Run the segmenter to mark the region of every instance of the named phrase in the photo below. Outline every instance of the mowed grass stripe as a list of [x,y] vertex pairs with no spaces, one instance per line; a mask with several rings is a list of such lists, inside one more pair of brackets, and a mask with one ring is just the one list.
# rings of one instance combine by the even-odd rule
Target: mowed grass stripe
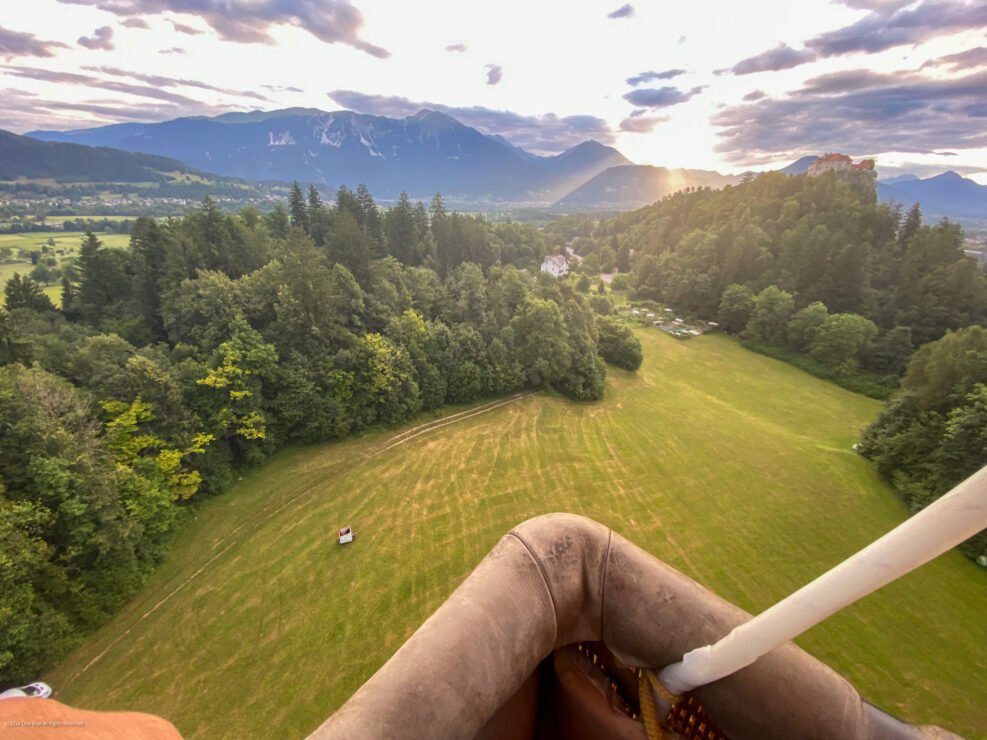
[[[759,612],[899,523],[907,513],[865,461],[848,449],[881,405],[744,349],[724,337],[708,336],[682,342],[650,331],[642,332],[646,362],[637,375],[611,369],[604,402],[580,405],[539,393],[442,426],[386,449],[395,434],[384,430],[337,444],[285,451],[201,511],[141,596],[48,677],[65,701],[89,708],[144,710],[167,716],[190,737],[293,737],[310,731],[373,673],[444,599],[512,525],[534,515],[565,509],[597,519],[746,609]],[[977,567],[951,552],[807,633],[799,643],[848,677],[871,701],[912,721],[935,722],[972,737],[986,736],[987,582]],[[202,574],[145,620],[134,622],[151,604],[227,546]],[[335,529],[352,523],[359,534],[354,546],[335,545]],[[129,628],[129,632],[86,672],[66,681]]]

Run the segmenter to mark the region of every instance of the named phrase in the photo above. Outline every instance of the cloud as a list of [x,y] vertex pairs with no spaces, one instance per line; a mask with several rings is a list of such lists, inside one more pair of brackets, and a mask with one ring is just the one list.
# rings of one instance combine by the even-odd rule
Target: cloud
[[199,101],[154,85],[139,85],[74,73],[8,65],[0,68],[4,74],[18,77],[63,85],[74,85],[91,88],[100,92],[110,91],[138,97],[167,102],[180,106],[188,106],[192,108],[201,106]]
[[613,11],[607,15],[608,18],[615,19],[620,19],[633,17],[635,13],[634,7],[628,3]]
[[816,54],[810,51],[802,50],[796,50],[784,44],[782,44],[775,48],[755,56],[743,60],[734,65],[729,71],[736,75],[743,75],[767,71],[777,71],[791,68],[812,61],[816,58]]
[[[192,115],[212,116],[229,111],[229,106],[215,106],[210,104],[194,102],[190,104],[177,105],[157,103],[142,103],[131,105],[114,102],[92,100],[75,103],[47,99],[23,90],[5,89],[4,94],[4,106],[0,107],[0,129],[22,132],[38,129],[68,130],[88,126],[130,121],[134,122],[157,121]],[[80,121],[79,113],[89,117]]]
[[923,69],[927,67],[949,67],[952,72],[987,66],[987,47],[976,47],[970,49],[931,60],[922,65]]
[[202,31],[191,26],[187,25],[171,20],[169,20],[175,31],[183,34],[195,36],[203,33]]
[[987,70],[952,79],[930,79],[916,73],[887,74],[861,69],[824,75],[808,80],[802,88],[777,99],[764,99],[722,109],[711,117],[712,124],[720,128],[721,141],[715,148],[737,162],[752,163],[758,159],[827,151],[936,153],[944,148],[960,150],[987,146],[987,129],[982,118],[987,112],[982,102],[987,99]]
[[857,9],[876,10],[884,9],[893,11],[899,8],[912,4],[913,0],[837,0],[839,3],[851,8]]
[[465,44],[461,43],[457,43],[445,46],[445,51],[450,52],[466,52],[467,48]]
[[647,133],[652,131],[658,124],[669,120],[670,116],[645,116],[635,115],[636,111],[620,122],[619,126],[621,131],[632,133]]
[[743,101],[756,101],[766,97],[766,93],[760,90],[754,90],[743,97]]
[[670,69],[663,71],[645,71],[626,79],[627,84],[635,86],[656,80],[668,80],[686,73],[686,69]]
[[128,28],[141,29],[149,29],[150,25],[146,21],[141,18],[129,18],[122,21],[121,25]]
[[874,53],[901,45],[919,43],[932,38],[962,31],[981,29],[987,27],[987,4],[980,2],[968,3],[951,0],[927,0],[915,6],[900,7],[895,3],[869,3],[873,8],[867,15],[855,23],[837,30],[821,34],[806,42],[805,46],[822,57],[838,56],[857,52]]
[[503,74],[503,68],[499,65],[489,64],[486,65],[487,85],[497,85],[501,81]]
[[693,88],[688,92],[680,90],[675,87],[667,86],[659,88],[641,88],[626,93],[623,98],[636,106],[648,108],[658,108],[671,106],[686,102],[705,88],[701,86]]
[[90,6],[127,18],[157,15],[169,12],[197,16],[219,34],[223,39],[236,42],[274,44],[270,31],[272,27],[286,25],[303,29],[324,42],[346,44],[378,58],[387,58],[391,53],[360,38],[360,31],[363,25],[363,15],[347,0],[226,0],[57,0],[66,4]]
[[736,75],[788,69],[823,58],[858,53],[874,54],[900,45],[917,44],[938,37],[965,31],[974,31],[987,28],[987,3],[979,2],[968,3],[955,0],[925,0],[916,5],[906,0],[843,0],[844,5],[869,11],[862,19],[848,26],[818,35],[806,41],[802,50],[796,50],[784,44],[738,63],[728,70],[718,70],[717,74],[731,72]]
[[[107,66],[98,67],[83,67],[86,71],[96,72],[116,77],[124,77],[140,81],[159,88],[182,87],[195,88],[228,95],[248,98],[266,102],[270,102],[269,98],[261,94],[251,91],[241,91],[222,88],[200,81],[166,77],[167,76],[140,73]],[[291,89],[301,92],[296,87]]]
[[288,92],[301,93],[305,91],[300,88],[292,86],[278,85],[262,85],[262,87],[269,90],[273,92]]
[[76,41],[79,45],[92,50],[114,50],[113,37],[113,28],[106,26],[96,29],[91,37],[81,37]]
[[176,54],[183,55],[187,53],[185,49],[178,47],[173,47],[161,50],[157,53],[167,55],[172,54]]
[[345,108],[362,113],[400,118],[412,115],[425,108],[442,112],[484,133],[503,136],[513,144],[538,154],[554,154],[589,139],[594,139],[605,144],[615,143],[615,133],[605,120],[591,115],[576,115],[561,117],[553,113],[536,116],[524,115],[510,111],[496,110],[480,106],[466,107],[453,107],[430,102],[414,101],[404,97],[371,95],[349,90],[337,90],[329,93],[330,98]]
[[8,60],[19,56],[50,57],[54,56],[54,49],[61,48],[69,48],[64,44],[59,42],[38,40],[33,34],[13,31],[0,27],[0,56]]

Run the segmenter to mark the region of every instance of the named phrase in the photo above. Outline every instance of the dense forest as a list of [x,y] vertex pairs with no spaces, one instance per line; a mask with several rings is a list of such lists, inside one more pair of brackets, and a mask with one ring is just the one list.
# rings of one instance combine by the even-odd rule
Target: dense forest
[[128,249],[107,249],[93,233],[85,238],[72,272],[63,278],[60,310],[31,278],[12,279],[6,289],[6,310],[0,312],[0,657],[0,683],[32,680],[129,597],[161,558],[193,501],[225,490],[241,467],[259,462],[285,444],[334,440],[378,423],[396,424],[423,410],[529,388],[551,388],[575,400],[602,398],[606,359],[632,370],[641,364],[641,345],[627,327],[595,312],[586,296],[536,270],[550,246],[544,233],[533,227],[447,213],[438,195],[428,209],[405,198],[383,212],[366,189],[340,190],[333,205],[295,186],[289,204],[264,215],[250,208],[231,216],[207,199],[202,209],[180,220],[136,219]]
[[[878,201],[869,175],[807,177],[770,173],[719,191],[704,189],[676,193],[651,206],[595,225],[571,223],[572,234],[578,230],[577,251],[630,272],[628,284],[639,298],[661,301],[681,312],[718,322],[725,331],[738,335],[753,349],[784,359],[860,392],[890,400],[880,418],[865,433],[860,448],[914,511],[923,507],[987,462],[987,333],[981,326],[987,318],[987,275],[964,253],[961,227],[948,221],[925,225],[918,204],[907,213]],[[987,555],[987,535],[981,534],[964,546],[968,555]]]
[[633,253],[634,286],[641,295],[659,298],[681,310],[714,319],[730,285],[744,285],[755,294],[772,285],[793,296],[793,312],[819,302],[832,314],[857,314],[875,323],[881,335],[898,328],[907,329],[914,347],[939,338],[947,331],[983,321],[987,312],[987,278],[963,252],[961,227],[946,221],[933,225],[924,225],[917,205],[907,215],[886,204],[878,204],[872,183],[865,175],[851,180],[833,174],[815,178],[768,173],[746,184],[717,191],[701,190],[676,194],[651,207],[607,221],[596,230],[599,241],[616,240],[618,253]]

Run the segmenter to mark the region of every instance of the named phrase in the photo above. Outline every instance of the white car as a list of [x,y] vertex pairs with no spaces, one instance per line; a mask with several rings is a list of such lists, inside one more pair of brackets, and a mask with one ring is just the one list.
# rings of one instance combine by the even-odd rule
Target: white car
[[22,687],[10,689],[0,693],[0,699],[16,698],[23,697],[46,698],[52,696],[52,690],[50,686],[43,682],[35,682]]

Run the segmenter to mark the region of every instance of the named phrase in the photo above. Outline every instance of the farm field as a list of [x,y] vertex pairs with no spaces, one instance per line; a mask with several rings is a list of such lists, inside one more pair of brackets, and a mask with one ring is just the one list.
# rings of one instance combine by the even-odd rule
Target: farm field
[[60,224],[66,221],[75,221],[81,219],[97,221],[108,221],[119,222],[128,220],[132,221],[136,220],[137,216],[129,215],[93,215],[53,216],[45,216],[45,222]]
[[[15,274],[19,273],[23,276],[28,276],[32,270],[34,266],[28,262],[14,262],[10,263],[0,263],[0,286],[5,286],[8,280]],[[58,282],[54,282],[46,286],[42,284],[43,291],[56,306],[60,306],[61,298],[61,287]],[[6,296],[0,288],[0,306],[4,306],[6,301]]]
[[[86,709],[137,709],[165,716],[187,737],[300,737],[311,731],[381,665],[515,523],[544,512],[569,511],[595,518],[748,611],[761,611],[902,521],[907,512],[866,461],[849,449],[881,406],[712,334],[681,342],[650,328],[639,331],[646,359],[637,375],[610,368],[605,401],[582,405],[545,394],[526,395],[403,437],[401,429],[380,430],[345,442],[284,451],[223,495],[203,505],[145,591],[47,677],[60,700]],[[987,737],[987,573],[954,551],[815,627],[797,642],[846,676],[868,700],[910,721],[937,724],[969,737]],[[335,529],[348,523],[359,535],[353,546],[335,545]]]
[[[82,240],[85,235],[81,232],[49,231],[51,232],[29,232],[13,234],[0,234],[0,247],[7,246],[15,250],[20,249],[32,250],[39,249],[48,242],[49,237],[56,242],[55,248],[60,249],[77,251]],[[129,234],[115,234],[97,233],[97,237],[106,247],[126,247],[129,243]]]
[[[81,242],[85,235],[81,232],[51,231],[53,232],[35,232],[15,234],[0,234],[0,248],[9,247],[16,258],[19,250],[39,250],[48,243],[49,238],[55,242],[54,250],[64,250],[65,255],[54,254],[60,265],[77,254]],[[28,261],[0,263],[0,306],[4,305],[5,299],[2,288],[15,273],[29,275],[34,266]],[[108,234],[98,233],[97,236],[104,246],[111,248],[124,248],[128,246],[130,238],[128,234]],[[56,306],[60,306],[61,294],[60,282],[56,281],[44,287],[44,291]]]

